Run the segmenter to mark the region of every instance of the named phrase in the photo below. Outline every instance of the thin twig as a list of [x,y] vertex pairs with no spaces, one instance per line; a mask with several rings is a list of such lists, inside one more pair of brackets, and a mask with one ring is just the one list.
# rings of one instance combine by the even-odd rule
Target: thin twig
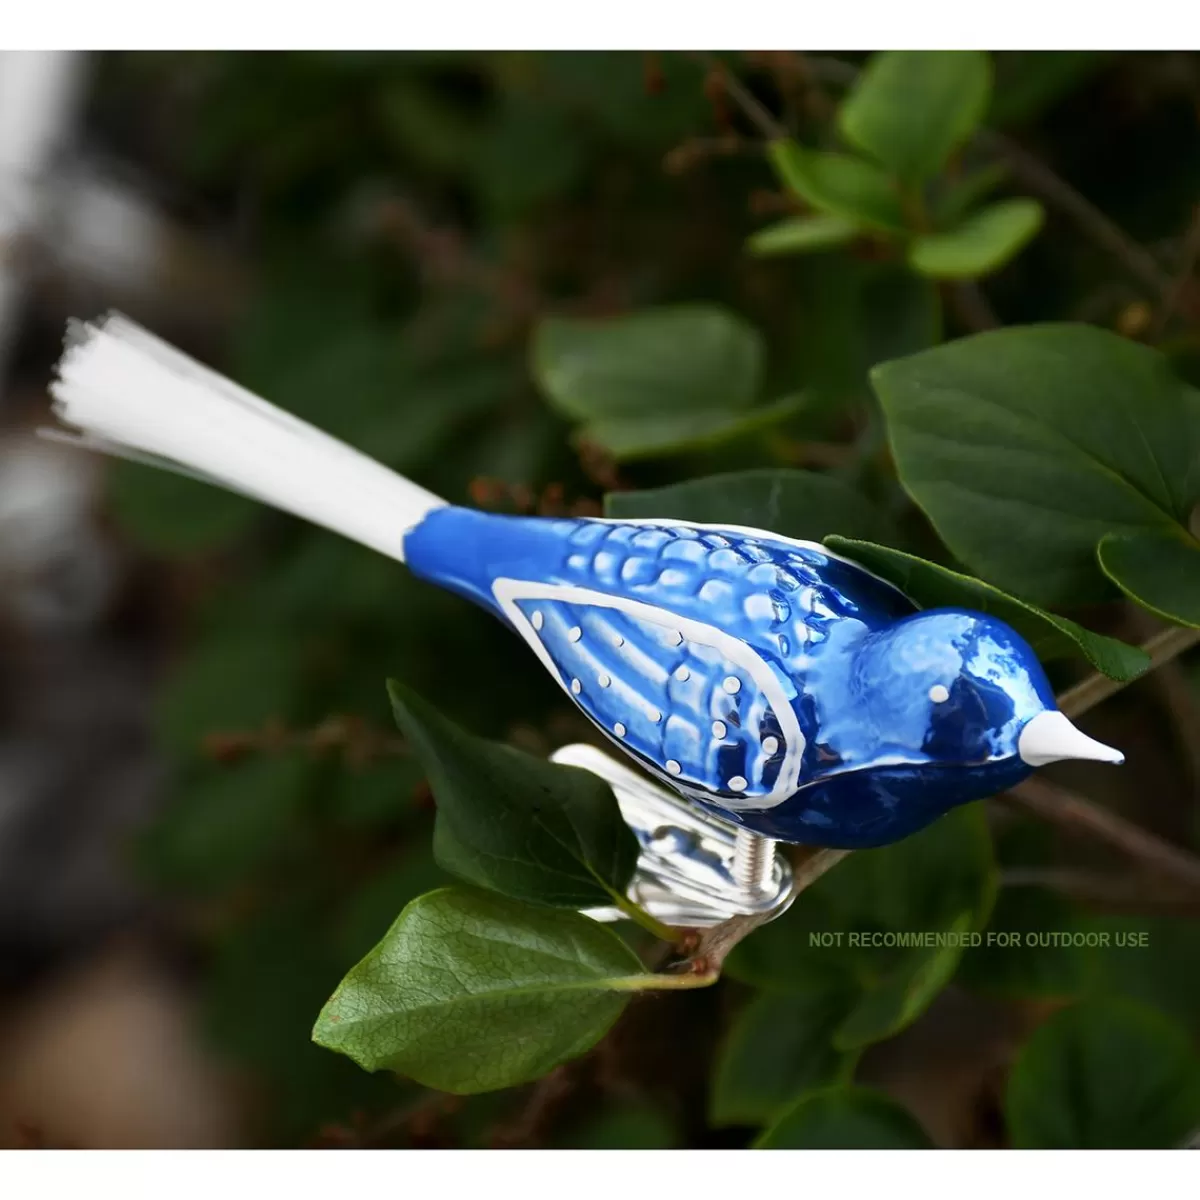
[[231,762],[253,753],[280,753],[300,751],[316,754],[340,751],[353,766],[388,757],[405,757],[409,752],[406,741],[396,733],[376,729],[359,717],[334,715],[312,729],[293,730],[277,720],[270,720],[257,730],[212,732],[203,738],[202,747],[205,754],[219,762]]
[[1192,684],[1177,661],[1165,663],[1151,675],[1150,679],[1157,692],[1160,703],[1171,725],[1177,746],[1184,759],[1194,796],[1200,797],[1200,704]]
[[1010,888],[1033,887],[1049,890],[1077,900],[1118,908],[1162,908],[1176,913],[1200,911],[1200,898],[1195,891],[1187,892],[1141,874],[1114,878],[1110,874],[1069,868],[1047,867],[1015,867],[1000,871],[999,886]]
[[[1148,682],[1154,690],[1160,707],[1170,725],[1177,747],[1185,762],[1193,797],[1200,800],[1200,700],[1178,659],[1161,662],[1148,676]],[[1127,621],[1134,637],[1145,639],[1158,624],[1145,611],[1129,603]]]
[[560,1065],[533,1085],[525,1103],[515,1116],[493,1130],[488,1140],[492,1149],[528,1147],[540,1143],[550,1129],[568,1097],[580,1084],[589,1065],[585,1059]]
[[1061,786],[1033,776],[1009,790],[1005,797],[1041,817],[1074,832],[1083,832],[1117,848],[1146,867],[1158,871],[1193,891],[1200,891],[1200,860],[1188,852]]
[[663,169],[669,174],[680,174],[712,158],[740,155],[762,155],[763,145],[760,141],[747,139],[735,133],[703,137],[690,137],[668,151],[663,160]]
[[950,307],[962,325],[973,332],[982,332],[1000,327],[1001,323],[978,284],[973,282],[946,283],[943,288],[943,293]]
[[991,131],[983,131],[976,135],[976,143],[993,151],[1006,161],[1014,177],[1032,192],[1068,216],[1097,244],[1122,263],[1130,274],[1144,284],[1156,300],[1167,294],[1174,284],[1171,278],[1152,255],[1127,235],[1121,228],[1074,188],[1038,159],[1007,136]]
[[1173,283],[1164,295],[1162,303],[1149,332],[1149,340],[1157,341],[1191,285],[1197,262],[1200,258],[1200,203],[1194,209],[1192,219],[1184,239],[1178,271]]
[[707,52],[696,52],[695,57],[701,62],[719,79],[726,92],[737,104],[744,114],[767,139],[772,141],[784,139],[788,136],[786,129],[757,99],[715,55]]
[[[1118,681],[1095,672],[1062,694],[1057,701],[1059,710],[1069,717],[1081,715],[1126,687],[1134,680]],[[1151,661],[1148,671],[1170,661],[1200,643],[1200,629],[1174,626],[1161,631],[1142,644],[1142,648],[1149,656]]]

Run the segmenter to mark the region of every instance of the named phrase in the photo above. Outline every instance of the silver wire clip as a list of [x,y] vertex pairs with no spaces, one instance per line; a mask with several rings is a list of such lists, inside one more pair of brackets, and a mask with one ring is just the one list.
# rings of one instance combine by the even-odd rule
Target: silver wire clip
[[[637,869],[628,889],[628,897],[664,924],[681,927],[708,927],[738,915],[781,914],[792,900],[792,868],[773,840],[740,828],[671,792],[591,744],[577,743],[563,746],[551,755],[551,761],[588,770],[611,784],[624,819],[636,835],[641,848]],[[586,915],[605,922],[624,919],[615,906],[586,910]]]

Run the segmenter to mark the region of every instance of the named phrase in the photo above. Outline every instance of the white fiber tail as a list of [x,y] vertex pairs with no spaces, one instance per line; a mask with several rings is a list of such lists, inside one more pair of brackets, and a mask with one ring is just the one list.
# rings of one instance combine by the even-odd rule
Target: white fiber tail
[[70,323],[65,351],[50,389],[59,419],[79,433],[53,432],[54,436],[93,449],[158,465],[224,486],[325,527],[403,562],[403,536],[442,500],[361,453],[274,406],[180,352],[126,318],[114,313],[95,324]]

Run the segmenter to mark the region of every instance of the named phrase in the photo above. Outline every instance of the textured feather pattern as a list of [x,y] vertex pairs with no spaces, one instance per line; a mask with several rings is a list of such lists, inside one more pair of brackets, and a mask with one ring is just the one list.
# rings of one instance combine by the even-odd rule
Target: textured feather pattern
[[[509,592],[521,617],[515,623],[527,639],[543,647],[559,678],[578,704],[609,736],[640,757],[662,766],[678,786],[710,779],[718,785],[704,790],[734,802],[761,800],[772,794],[785,762],[797,768],[805,742],[779,681],[770,677],[768,664],[743,647],[733,653],[718,630],[686,624],[659,609],[657,620],[588,598],[556,599],[550,589],[534,589],[535,595],[515,584]],[[774,683],[774,697],[754,680],[756,673]],[[783,786],[788,794],[795,788],[797,771],[793,769]]]

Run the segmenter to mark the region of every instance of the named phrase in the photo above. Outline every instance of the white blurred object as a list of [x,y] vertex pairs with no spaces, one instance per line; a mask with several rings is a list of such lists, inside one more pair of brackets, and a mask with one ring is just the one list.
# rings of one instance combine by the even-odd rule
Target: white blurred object
[[104,613],[117,587],[120,575],[113,548],[101,537],[92,520],[99,482],[98,472],[81,458],[33,436],[21,435],[0,444],[0,604],[19,624],[56,627],[88,625]]
[[45,248],[63,270],[81,274],[99,283],[122,285],[131,280],[140,285],[153,276],[164,253],[169,231],[162,217],[143,196],[111,179],[76,168],[62,173],[53,180],[54,212],[46,229]]
[[4,377],[7,357],[20,298],[19,243],[38,223],[41,181],[73,126],[80,95],[85,56],[76,51],[1,51],[0,56],[0,382]]
[[246,293],[246,273],[227,242],[171,219],[152,196],[152,187],[119,164],[74,156],[57,167],[44,181],[42,206],[25,239],[35,259],[38,297],[56,322],[64,309],[119,307],[153,312],[156,321],[204,332],[226,328]]

